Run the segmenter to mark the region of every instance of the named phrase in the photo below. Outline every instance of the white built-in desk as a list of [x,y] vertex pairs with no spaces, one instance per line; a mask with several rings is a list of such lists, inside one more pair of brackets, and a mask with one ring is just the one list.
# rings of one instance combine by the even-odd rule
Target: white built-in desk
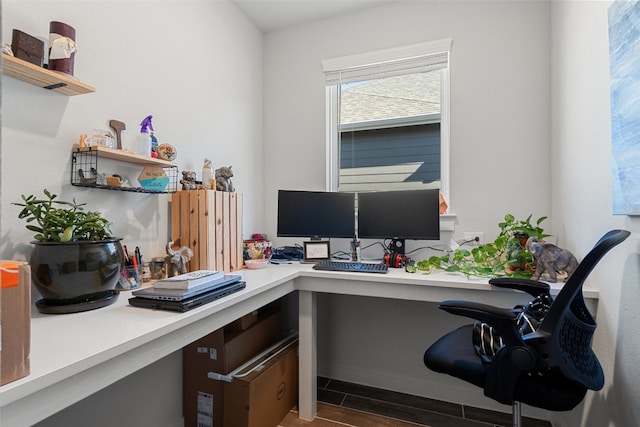
[[[302,419],[312,419],[316,412],[316,292],[436,302],[448,299],[472,300],[507,307],[522,303],[522,294],[511,290],[493,288],[484,280],[468,280],[464,277],[439,272],[431,275],[411,274],[395,269],[386,274],[322,272],[313,270],[309,264],[270,265],[262,270],[244,270],[242,274],[247,284],[244,290],[186,313],[178,313],[135,308],[128,305],[129,292],[122,292],[117,302],[110,306],[82,313],[58,315],[41,315],[34,308],[31,326],[31,375],[0,387],[0,425],[4,427],[22,427],[36,423],[212,332],[240,317],[294,291],[299,291],[299,414]],[[597,291],[584,290],[588,306],[595,311],[598,296]],[[552,285],[555,294],[562,285]]]

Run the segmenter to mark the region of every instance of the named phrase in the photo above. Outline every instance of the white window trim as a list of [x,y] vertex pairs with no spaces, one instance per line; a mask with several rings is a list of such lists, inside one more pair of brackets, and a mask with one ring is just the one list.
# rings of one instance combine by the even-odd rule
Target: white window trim
[[440,131],[441,141],[441,193],[449,206],[449,211],[451,211],[450,186],[450,77],[450,61],[448,67],[442,71],[442,84],[441,115]]
[[[450,55],[452,40],[448,38],[429,42],[335,58],[322,61],[323,70],[326,74],[368,65],[381,64],[413,58],[441,54],[446,54],[447,65],[441,72],[442,91],[441,124],[441,192],[451,209],[450,196],[450,72]],[[337,84],[326,84],[326,163],[327,167],[326,176],[326,191],[337,191],[338,187],[339,154],[338,149],[339,109],[338,88]]]
[[327,139],[326,142],[326,191],[337,191],[338,187],[338,174],[333,172],[337,164],[339,170],[338,129],[339,131],[338,107],[339,103],[338,96],[339,91],[337,85],[326,86],[326,130],[325,134]]

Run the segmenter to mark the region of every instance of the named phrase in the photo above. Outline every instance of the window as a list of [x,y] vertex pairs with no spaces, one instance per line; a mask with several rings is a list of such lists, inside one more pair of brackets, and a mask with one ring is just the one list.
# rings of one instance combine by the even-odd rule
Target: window
[[438,188],[448,201],[449,151],[449,55],[451,39],[327,60],[323,62],[327,88],[327,152],[328,158],[327,189],[334,191],[354,191]]

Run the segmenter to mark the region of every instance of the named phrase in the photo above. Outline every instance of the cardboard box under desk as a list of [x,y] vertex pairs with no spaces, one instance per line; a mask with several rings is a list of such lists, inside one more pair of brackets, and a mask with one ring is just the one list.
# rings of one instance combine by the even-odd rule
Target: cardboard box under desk
[[1,329],[0,358],[0,386],[28,375],[30,371],[30,314],[31,305],[30,296],[31,284],[30,267],[28,263],[19,261],[0,261],[0,325]]
[[296,343],[285,349],[272,359],[258,365],[255,370],[250,367],[238,373],[239,377],[234,378],[232,382],[224,384],[224,427],[276,427],[291,409],[297,404],[298,394],[298,347]]
[[191,248],[194,254],[187,266],[189,271],[205,269],[229,272],[243,269],[243,248],[242,225],[243,198],[241,193],[209,190],[182,190],[173,194],[171,198],[171,239],[174,243],[174,247],[187,246]]
[[257,322],[258,318],[258,311],[255,311],[248,314],[225,326],[225,330],[228,332],[235,331],[243,331],[247,329]]
[[245,331],[219,329],[183,348],[183,413],[185,420],[185,427],[223,427],[224,392],[224,382],[210,379],[206,376],[211,372],[227,374],[245,363],[282,338],[282,327],[281,312],[270,310],[263,312],[258,311],[258,320]]

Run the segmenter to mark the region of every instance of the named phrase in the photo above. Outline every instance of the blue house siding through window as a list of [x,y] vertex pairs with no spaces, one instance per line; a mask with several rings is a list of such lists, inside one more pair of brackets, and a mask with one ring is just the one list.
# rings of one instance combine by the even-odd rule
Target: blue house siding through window
[[341,133],[340,156],[340,191],[360,191],[374,188],[381,189],[420,188],[428,187],[438,188],[441,174],[440,168],[441,154],[440,123],[363,130],[356,130]]

